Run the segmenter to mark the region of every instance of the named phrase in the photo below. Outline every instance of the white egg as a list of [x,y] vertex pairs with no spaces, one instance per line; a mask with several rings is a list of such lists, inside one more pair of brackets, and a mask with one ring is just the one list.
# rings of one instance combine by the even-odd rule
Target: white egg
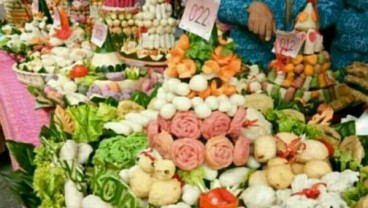
[[128,25],[130,25],[130,26],[134,25],[134,20],[133,19],[129,19],[128,21]]
[[166,92],[170,92],[170,89],[168,81],[164,81],[162,85],[162,87]]
[[160,116],[165,119],[170,119],[175,115],[176,111],[176,109],[174,105],[172,104],[165,104],[161,110],[160,111]]
[[157,98],[154,100],[153,107],[155,110],[161,110],[162,107],[166,104],[166,100],[165,100],[161,98]]
[[116,18],[113,22],[114,27],[115,26],[119,26],[120,25],[120,21],[117,19]]
[[210,108],[207,104],[203,103],[195,107],[195,113],[198,118],[204,119],[210,116],[212,112]]
[[219,103],[216,97],[214,96],[210,96],[206,98],[205,102],[211,109],[212,110],[217,110],[219,106]]
[[182,82],[178,79],[176,78],[170,78],[167,80],[170,90],[168,91],[173,92],[175,92],[176,87]]
[[151,28],[153,24],[152,25],[152,21],[148,20],[145,20],[144,22],[144,26],[147,28]]
[[175,97],[172,102],[173,102],[173,103],[177,110],[182,111],[188,111],[191,107],[192,104],[191,103],[190,99],[187,97]]
[[191,99],[192,106],[196,107],[201,104],[205,102],[204,101],[201,97],[195,97]]
[[239,106],[243,106],[245,101],[245,100],[244,96],[243,96],[239,94],[235,94],[230,97],[230,102],[234,105]]
[[236,86],[239,82],[239,81],[236,77],[232,77],[231,79],[230,77],[229,84],[229,85]]
[[229,101],[229,97],[226,95],[223,94],[217,97],[217,98],[219,102],[228,101]]
[[160,20],[156,19],[154,20],[153,21],[153,26],[157,27],[158,26],[160,25]]
[[[135,23],[138,27],[142,27],[143,25],[143,21],[138,19],[136,21],[135,19]],[[121,27],[125,27],[129,24],[126,23],[128,22],[124,20],[124,22],[123,20],[121,25],[123,26]]]
[[166,94],[166,101],[169,103],[173,102],[171,101],[176,97],[172,92],[171,94],[170,92]]
[[159,88],[157,94],[157,96],[156,97],[161,99],[166,100],[166,92],[163,88]]
[[234,117],[238,109],[238,107],[237,106],[233,104],[233,106],[232,104],[230,110],[226,112],[229,117]]
[[175,26],[176,24],[176,20],[174,18],[170,17],[168,20],[168,24],[171,26]]
[[170,91],[174,92],[179,95],[182,96],[186,96],[190,93],[190,89],[188,84],[186,83],[179,83],[176,85],[170,85]]
[[168,22],[166,19],[162,19],[160,22],[160,25],[165,26],[169,23]]
[[233,105],[229,102],[231,101],[222,101],[221,103],[220,101],[219,107],[219,111],[223,112],[227,112],[231,110],[232,106]]
[[200,75],[196,75],[192,77],[189,83],[189,86],[191,90],[195,91],[200,92],[204,90],[208,87],[208,82],[205,78],[204,76]]

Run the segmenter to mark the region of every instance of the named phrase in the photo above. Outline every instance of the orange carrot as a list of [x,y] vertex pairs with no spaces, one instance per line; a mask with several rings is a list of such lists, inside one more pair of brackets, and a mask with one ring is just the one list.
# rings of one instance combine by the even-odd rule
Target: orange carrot
[[183,50],[187,50],[189,47],[189,38],[186,34],[182,34],[184,35],[181,35],[177,43],[176,47],[179,48]]

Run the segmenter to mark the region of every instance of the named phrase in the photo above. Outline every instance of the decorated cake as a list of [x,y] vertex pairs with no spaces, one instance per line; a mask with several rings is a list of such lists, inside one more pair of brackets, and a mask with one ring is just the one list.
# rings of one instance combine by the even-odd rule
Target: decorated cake
[[289,101],[300,99],[306,102],[313,100],[319,101],[323,101],[328,103],[339,97],[343,90],[344,86],[337,85],[331,69],[331,63],[328,52],[323,50],[323,38],[318,29],[318,16],[316,8],[316,3],[309,0],[305,8],[297,17],[293,33],[301,42],[301,46],[299,52],[294,56],[284,54],[288,52],[290,44],[297,43],[290,40],[288,45],[288,40],[276,39],[274,50],[277,58],[269,64],[270,71],[268,77],[268,82],[264,83],[263,88],[266,92],[274,98],[280,98],[284,100]]

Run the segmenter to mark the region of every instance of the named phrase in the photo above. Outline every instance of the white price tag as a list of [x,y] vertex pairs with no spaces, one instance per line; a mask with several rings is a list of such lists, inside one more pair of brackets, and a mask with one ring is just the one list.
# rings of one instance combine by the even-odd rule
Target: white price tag
[[217,14],[220,4],[220,0],[188,0],[185,6],[185,10],[184,11],[183,16],[180,22],[179,27],[187,31],[195,34],[205,39],[206,40],[210,40],[212,30],[214,25],[217,18]]
[[53,11],[54,21],[53,21],[55,26],[61,25],[60,24],[60,18],[57,6],[56,5],[53,7]]
[[90,17],[93,18],[98,18],[99,17],[98,13],[99,13],[98,9],[99,11],[98,7],[93,5],[94,6],[90,6]]
[[38,14],[39,10],[38,0],[33,0],[32,5],[32,13],[36,14],[37,12]]
[[294,58],[297,56],[303,44],[304,40],[303,36],[298,34],[299,33],[291,32],[277,31],[276,34],[276,39],[275,46],[272,50],[273,53],[280,53],[285,56],[288,56]]
[[101,21],[96,21],[94,26],[93,28],[91,42],[98,46],[98,47],[102,47],[102,46],[106,39],[108,31],[108,26],[106,24],[99,22]]

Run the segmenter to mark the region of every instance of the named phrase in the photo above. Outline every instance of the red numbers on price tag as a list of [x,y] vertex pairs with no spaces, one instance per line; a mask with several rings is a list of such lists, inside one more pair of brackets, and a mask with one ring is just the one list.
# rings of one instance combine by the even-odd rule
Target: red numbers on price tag
[[96,21],[94,26],[93,28],[91,42],[98,46],[98,47],[102,47],[102,46],[106,39],[107,35],[108,29],[107,25],[98,21]]
[[276,44],[275,48],[273,48],[272,52],[281,53],[281,54],[286,56],[293,57],[293,58],[297,56],[302,46],[303,42],[302,36],[297,33],[293,32],[289,32],[277,31],[276,34],[276,40],[275,44]]
[[187,31],[195,34],[207,40],[209,40],[215,22],[217,17],[217,14],[220,2],[219,0],[189,0],[186,4],[183,16],[179,25],[179,27]]

